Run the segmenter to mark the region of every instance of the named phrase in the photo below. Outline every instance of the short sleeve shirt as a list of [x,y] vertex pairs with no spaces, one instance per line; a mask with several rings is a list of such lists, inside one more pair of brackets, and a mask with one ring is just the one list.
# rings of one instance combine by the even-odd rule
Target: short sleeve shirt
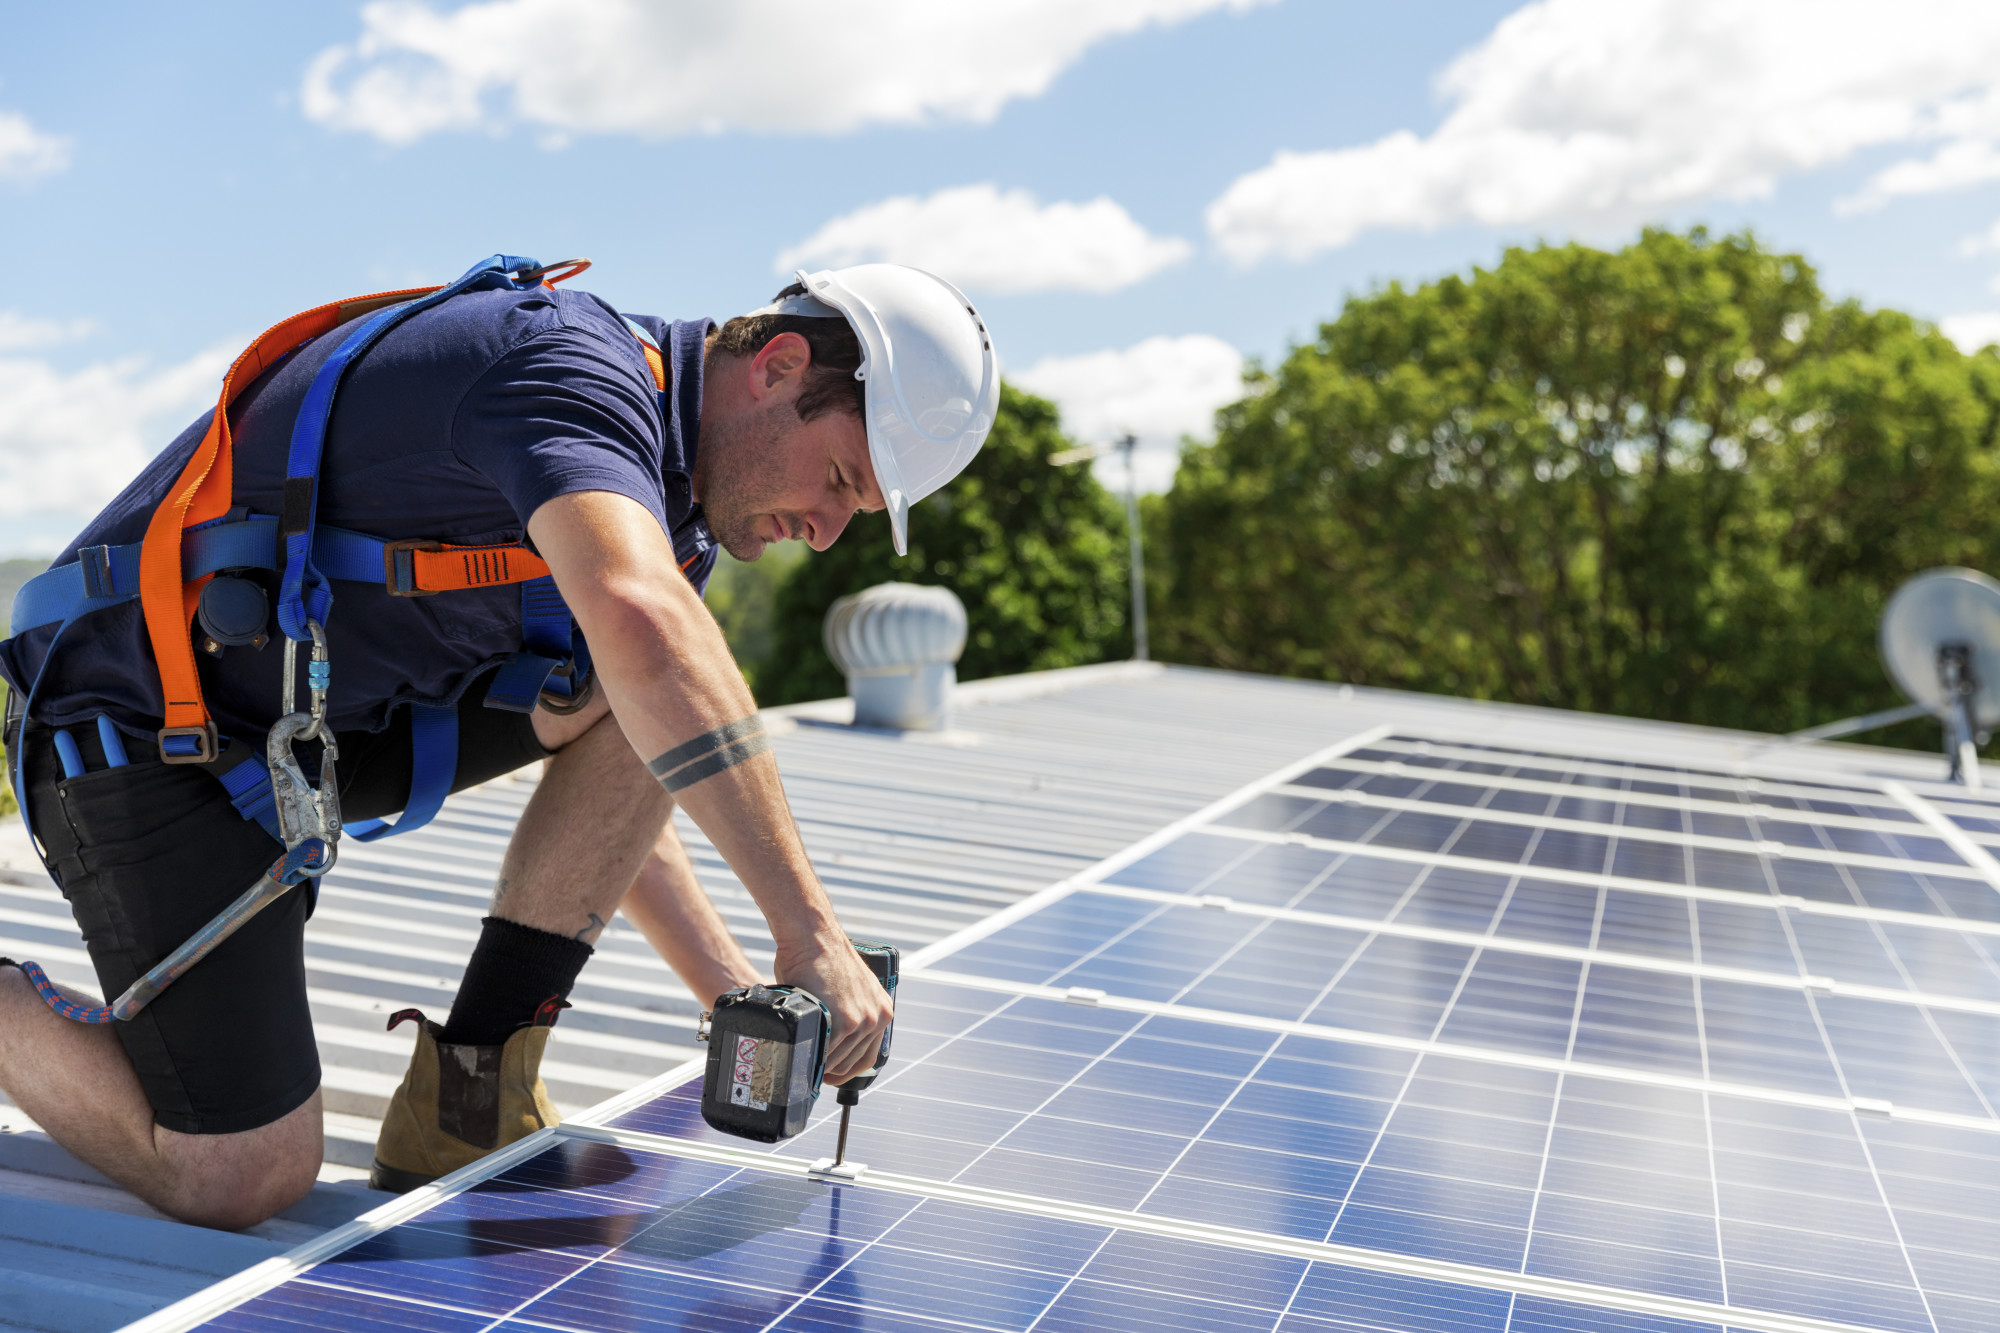
[[[587,292],[540,288],[463,293],[399,324],[349,368],[336,397],[321,464],[316,521],[388,540],[423,538],[458,544],[517,542],[537,508],[558,496],[584,491],[616,492],[645,507],[671,538],[682,575],[703,588],[717,552],[691,488],[698,441],[703,345],[710,323],[631,316],[662,348],[670,381],[658,392],[636,335],[619,311]],[[396,598],[380,585],[336,580],[326,626],[332,667],[329,710],[336,730],[381,730],[399,704],[455,703],[473,678],[522,648],[519,585],[462,590],[421,598]],[[22,690],[49,659],[33,703],[36,719],[60,727],[105,714],[128,731],[148,735],[161,724],[161,688],[137,601],[81,618],[49,656],[53,626],[20,635],[0,650],[0,672]],[[278,513],[294,416],[312,378],[349,330],[342,328],[314,340],[255,382],[232,407],[235,504],[264,516]],[[255,741],[278,715],[283,637],[265,648],[229,647],[219,659],[197,653],[206,700],[222,733]],[[154,509],[200,441],[209,420],[196,420],[117,497],[55,562],[73,561],[80,547],[139,542]]]

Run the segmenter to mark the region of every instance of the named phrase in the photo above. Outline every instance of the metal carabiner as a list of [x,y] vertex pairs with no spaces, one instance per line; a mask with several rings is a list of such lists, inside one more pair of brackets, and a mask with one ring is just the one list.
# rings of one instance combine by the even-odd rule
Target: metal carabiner
[[[288,852],[315,838],[325,844],[326,857],[302,871],[304,877],[317,878],[333,866],[342,827],[336,766],[338,751],[333,732],[326,724],[326,696],[331,677],[324,630],[317,622],[307,622],[314,648],[308,665],[309,711],[296,710],[296,642],[288,640],[284,646],[282,709],[287,710],[274,722],[267,739],[267,761],[281,837]],[[320,779],[317,789],[305,776],[292,749],[295,742],[316,739],[321,743]]]
[[[299,739],[312,739],[318,736],[325,718],[327,693],[330,683],[330,663],[324,629],[318,622],[307,620],[307,627],[312,639],[312,651],[308,666],[310,726],[300,734]],[[296,641],[288,641],[283,655],[283,680],[280,707],[281,716],[296,713]]]

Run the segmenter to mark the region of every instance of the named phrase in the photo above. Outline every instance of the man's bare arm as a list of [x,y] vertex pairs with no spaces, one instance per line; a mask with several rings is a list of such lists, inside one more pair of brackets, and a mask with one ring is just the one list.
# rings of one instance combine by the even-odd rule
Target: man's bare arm
[[755,704],[712,617],[678,569],[672,545],[653,516],[636,501],[608,492],[581,492],[548,501],[531,516],[528,530],[588,640],[613,714],[638,756],[668,780],[674,795],[729,863],[766,916],[777,946],[774,969],[778,980],[804,986],[826,1002],[834,1017],[834,1043],[826,1065],[836,1083],[871,1066],[891,1010],[886,996],[849,944],[806,855],[784,796],[775,760],[764,744]]
[[766,980],[747,957],[698,880],[692,864],[671,820],[620,905],[620,911],[644,936],[706,1008],[723,992]]

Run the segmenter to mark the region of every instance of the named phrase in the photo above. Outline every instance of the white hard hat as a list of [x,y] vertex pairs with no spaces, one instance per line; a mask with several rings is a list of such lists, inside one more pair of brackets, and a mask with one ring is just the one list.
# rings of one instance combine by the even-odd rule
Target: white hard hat
[[795,275],[810,295],[795,295],[753,312],[845,317],[862,343],[863,361],[855,376],[865,382],[865,421],[872,465],[887,507],[896,553],[906,555],[908,507],[947,484],[971,461],[992,428],[999,399],[999,372],[991,341],[979,313],[958,289],[935,275],[904,265],[878,263]]

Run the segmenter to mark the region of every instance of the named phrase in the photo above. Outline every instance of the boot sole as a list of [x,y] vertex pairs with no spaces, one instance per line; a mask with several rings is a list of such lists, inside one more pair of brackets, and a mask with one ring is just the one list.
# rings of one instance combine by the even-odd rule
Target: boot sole
[[399,1194],[403,1194],[433,1182],[440,1177],[403,1170],[389,1166],[376,1159],[372,1164],[368,1183],[372,1189]]

